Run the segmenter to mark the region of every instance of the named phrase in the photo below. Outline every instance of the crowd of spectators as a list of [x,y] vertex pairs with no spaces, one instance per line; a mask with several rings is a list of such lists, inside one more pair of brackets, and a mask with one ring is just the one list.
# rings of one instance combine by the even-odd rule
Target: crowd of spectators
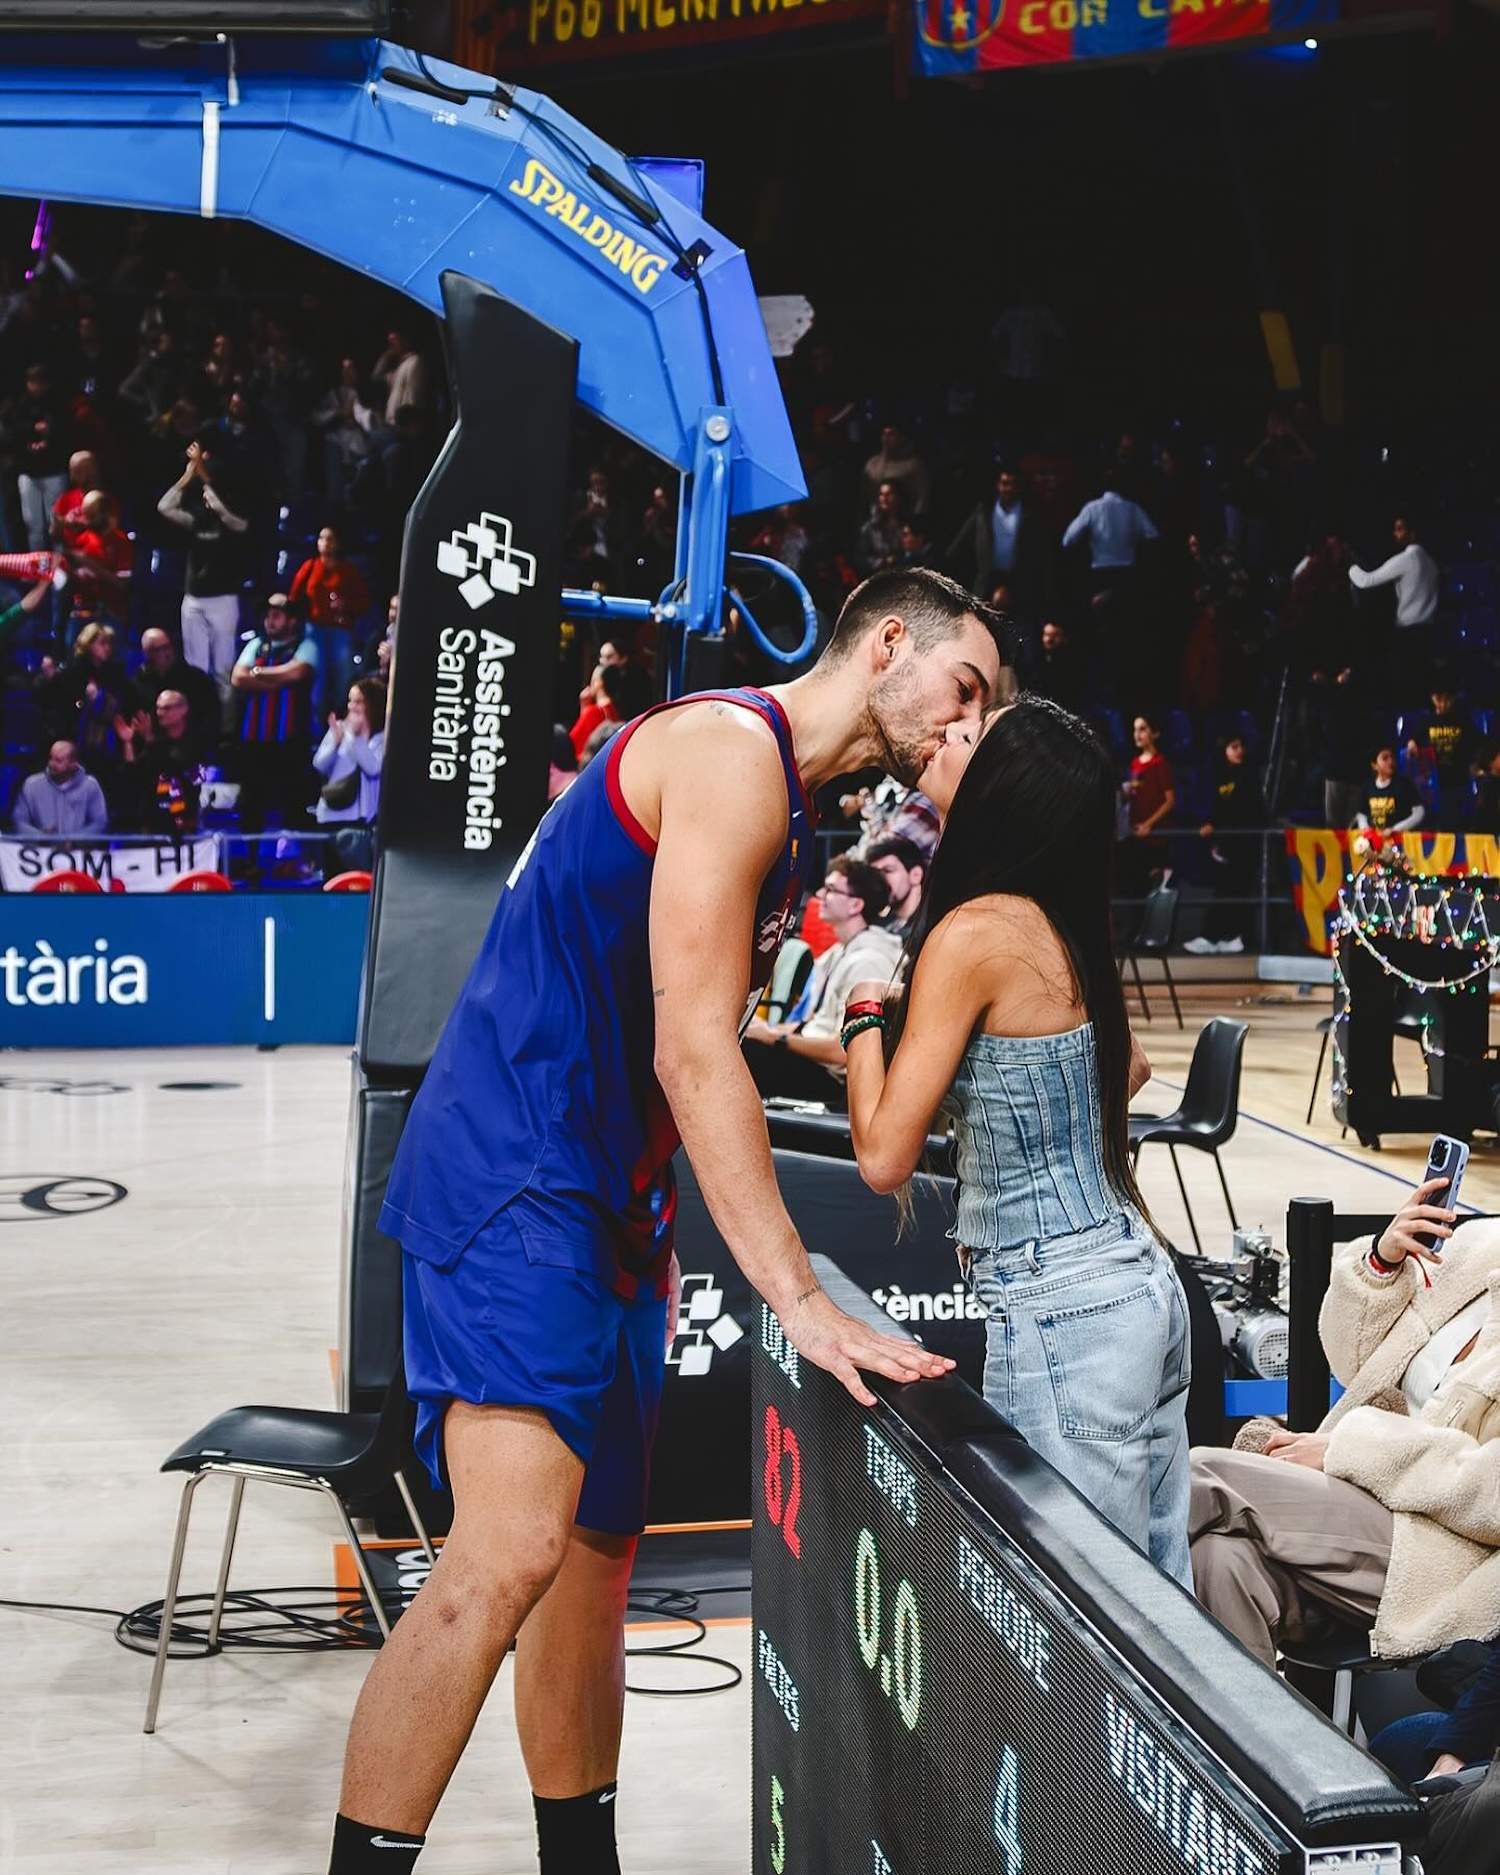
[[23,281],[0,265],[0,550],[54,555],[55,568],[0,604],[4,729],[0,811],[18,832],[193,834],[206,818],[237,830],[340,828],[345,852],[367,859],[379,785],[402,522],[445,428],[442,375],[430,362],[430,332],[380,320],[379,297],[335,294],[330,269],[311,261],[283,276],[244,240],[222,242],[215,267],[198,232],[168,219],[95,217],[75,229],[81,247],[66,255],[67,227]]
[[[891,565],[938,564],[1002,609],[1010,678],[1091,715],[1119,759],[1124,887],[1134,893],[1185,865],[1225,903],[1205,941],[1230,950],[1243,942],[1231,905],[1247,888],[1244,833],[1286,818],[1385,828],[1500,828],[1500,748],[1491,701],[1500,626],[1499,540],[1482,462],[1450,462],[1436,479],[1412,449],[1395,465],[1324,428],[1306,401],[1277,400],[1255,435],[1209,437],[1180,422],[1089,433],[1061,416],[1056,376],[932,385],[930,366],[891,386],[846,362],[817,326],[779,367],[810,490],[806,501],[737,522],[733,544],[778,561],[807,584],[826,628],[858,579]],[[112,831],[191,831],[209,798],[220,821],[247,831],[364,818],[377,799],[381,707],[358,685],[389,677],[402,522],[450,414],[438,345],[421,316],[380,318],[376,290],[348,296],[321,262],[274,267],[221,232],[212,257],[200,231],[138,215],[93,221],[84,251],[52,254],[0,294],[0,548],[58,551],[66,578],[0,596],[6,710],[0,816],[61,740],[102,793]],[[654,598],[672,580],[677,482],[621,437],[580,429],[576,494],[564,524],[567,584]],[[650,627],[600,643],[586,628],[564,624],[550,718],[559,726],[550,783],[553,793],[660,689]],[[747,570],[739,583],[773,639],[791,644],[801,620],[770,578]],[[724,682],[778,677],[729,606]],[[1442,525],[1425,527],[1405,498],[1417,484]],[[324,729],[343,723],[332,775]]]

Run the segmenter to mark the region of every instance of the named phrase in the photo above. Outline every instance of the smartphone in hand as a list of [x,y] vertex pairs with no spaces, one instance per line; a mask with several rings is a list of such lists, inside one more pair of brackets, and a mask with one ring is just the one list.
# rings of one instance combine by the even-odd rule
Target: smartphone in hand
[[1434,1138],[1421,1182],[1442,1178],[1449,1180],[1446,1189],[1431,1200],[1450,1210],[1458,1210],[1461,1181],[1470,1156],[1470,1149],[1467,1144],[1450,1136],[1439,1134]]

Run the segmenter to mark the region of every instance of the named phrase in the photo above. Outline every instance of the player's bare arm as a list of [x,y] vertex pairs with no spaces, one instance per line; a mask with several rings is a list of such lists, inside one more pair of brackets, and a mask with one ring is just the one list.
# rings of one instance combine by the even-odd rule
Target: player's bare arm
[[709,704],[679,712],[635,736],[621,766],[621,784],[632,811],[658,839],[651,894],[651,948],[656,1025],[656,1069],[716,1227],[752,1284],[776,1312],[803,1355],[837,1375],[864,1404],[872,1401],[857,1372],[861,1367],[903,1381],[942,1374],[952,1365],[917,1346],[874,1333],[827,1301],[812,1274],[807,1255],[778,1192],[760,1098],[740,1052],[739,1027],[748,991],[754,911],[762,879],[786,832],[785,783],[770,731],[738,710],[721,715]]

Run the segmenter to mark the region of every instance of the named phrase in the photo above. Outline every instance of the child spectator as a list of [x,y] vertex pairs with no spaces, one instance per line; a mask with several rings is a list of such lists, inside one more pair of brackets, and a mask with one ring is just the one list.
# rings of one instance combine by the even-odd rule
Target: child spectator
[[290,589],[290,598],[303,606],[319,655],[318,693],[314,703],[315,710],[331,708],[348,694],[354,666],[354,632],[357,621],[371,606],[371,596],[357,565],[343,555],[335,528],[325,525],[317,535],[316,554],[299,565]]
[[1209,843],[1215,904],[1206,921],[1204,935],[1187,941],[1183,949],[1196,954],[1239,954],[1245,949],[1244,934],[1254,906],[1244,902],[1257,897],[1259,847],[1251,835],[1266,826],[1266,809],[1259,782],[1247,762],[1243,738],[1230,737],[1223,746],[1211,818],[1199,828],[1200,837]]
[[1476,738],[1471,722],[1457,708],[1457,697],[1452,685],[1443,679],[1434,683],[1430,692],[1432,708],[1407,739],[1408,764],[1423,766],[1434,775],[1438,790],[1437,818],[1445,827],[1456,828],[1462,824]]
[[1397,772],[1395,751],[1388,744],[1377,751],[1372,764],[1373,774],[1363,793],[1360,808],[1354,819],[1354,826],[1384,833],[1409,831],[1420,825],[1425,817],[1425,810],[1411,781]]
[[1128,806],[1130,841],[1121,855],[1121,887],[1135,894],[1144,891],[1151,875],[1170,873],[1167,843],[1155,831],[1169,819],[1177,803],[1175,776],[1170,763],[1159,749],[1159,729],[1142,713],[1133,720],[1133,738],[1137,753],[1131,763],[1130,777],[1124,785]]

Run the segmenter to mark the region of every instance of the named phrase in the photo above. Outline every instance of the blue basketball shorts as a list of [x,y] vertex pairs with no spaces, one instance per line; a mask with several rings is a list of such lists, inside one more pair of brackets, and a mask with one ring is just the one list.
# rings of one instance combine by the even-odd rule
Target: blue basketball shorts
[[535,1261],[525,1246],[538,1240],[538,1219],[529,1218],[524,1238],[515,1211],[536,1202],[524,1196],[492,1217],[451,1261],[441,1264],[403,1253],[404,1346],[407,1386],[417,1408],[416,1450],[438,1489],[448,1488],[443,1452],[443,1417],[451,1400],[540,1410],[586,1468],[574,1521],[584,1528],[628,1536],[643,1530],[665,1369],[666,1299],[651,1295],[627,1301],[593,1275],[560,1263]]

